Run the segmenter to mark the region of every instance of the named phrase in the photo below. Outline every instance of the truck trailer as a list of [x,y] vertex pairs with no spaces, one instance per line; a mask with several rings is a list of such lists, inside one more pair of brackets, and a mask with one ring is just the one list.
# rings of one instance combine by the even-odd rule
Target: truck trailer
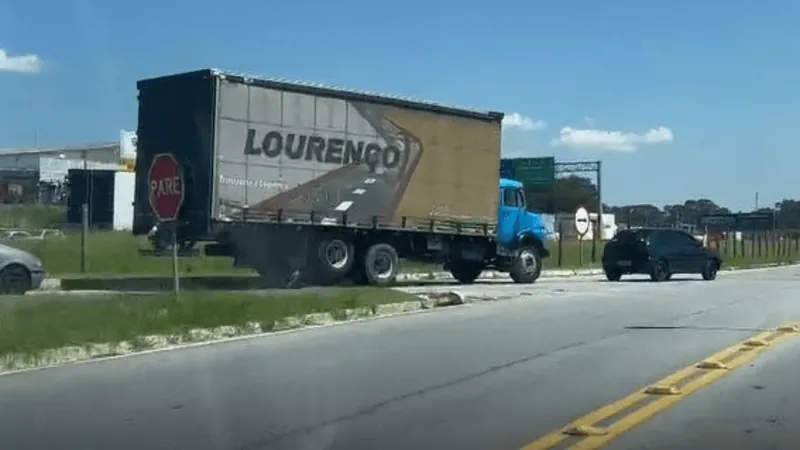
[[[548,257],[542,220],[536,213],[528,212],[522,183],[499,177],[503,113],[478,111],[403,98],[207,69],[138,81],[138,103],[136,182],[133,234],[150,236],[156,248],[164,248],[173,240],[183,251],[203,242],[205,255],[233,257],[234,264],[254,268],[270,285],[329,285],[348,279],[360,284],[387,285],[395,281],[401,261],[440,263],[461,283],[472,283],[486,268],[509,272],[516,283],[534,283],[540,274],[542,258]],[[148,170],[156,155],[171,154],[182,172],[183,202],[172,226],[160,223],[152,205]]]

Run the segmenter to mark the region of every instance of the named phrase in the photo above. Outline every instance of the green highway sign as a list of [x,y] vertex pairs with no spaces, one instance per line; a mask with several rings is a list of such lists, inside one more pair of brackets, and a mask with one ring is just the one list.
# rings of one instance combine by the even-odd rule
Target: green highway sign
[[555,182],[555,157],[540,157],[538,158],[507,158],[501,159],[500,170],[501,177],[517,180],[522,183],[526,188],[549,187]]

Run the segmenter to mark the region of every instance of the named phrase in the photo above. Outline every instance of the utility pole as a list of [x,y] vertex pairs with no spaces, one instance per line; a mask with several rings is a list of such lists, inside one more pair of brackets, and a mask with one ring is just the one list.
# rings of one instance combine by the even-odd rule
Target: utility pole
[[755,210],[757,211],[759,208],[759,193],[757,192],[755,192]]

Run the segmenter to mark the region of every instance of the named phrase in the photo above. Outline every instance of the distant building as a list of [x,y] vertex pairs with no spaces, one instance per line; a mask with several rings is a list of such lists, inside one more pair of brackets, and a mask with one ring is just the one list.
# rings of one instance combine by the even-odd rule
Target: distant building
[[30,148],[0,149],[0,203],[61,203],[65,194],[63,188],[69,169],[132,171],[135,158],[135,133],[122,131],[120,135],[120,141],[72,147]]
[[[578,239],[578,235],[575,226],[575,214],[558,215],[555,225],[554,223],[556,234],[560,226],[563,239]],[[614,214],[603,213],[603,232],[598,235],[600,240],[611,240],[616,233],[618,228],[615,222],[616,218]],[[597,226],[598,213],[589,213],[590,219],[593,226],[589,228],[589,231],[583,236],[582,240],[594,240],[594,231]]]

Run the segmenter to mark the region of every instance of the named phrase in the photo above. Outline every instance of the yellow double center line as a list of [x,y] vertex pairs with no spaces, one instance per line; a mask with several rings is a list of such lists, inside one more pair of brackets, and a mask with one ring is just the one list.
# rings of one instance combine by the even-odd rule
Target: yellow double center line
[[752,338],[721,351],[698,363],[684,368],[647,387],[611,404],[607,405],[574,421],[564,428],[543,437],[525,446],[522,450],[567,449],[596,449],[601,447],[690,395],[694,392],[713,383],[735,369],[751,362],[762,352],[800,333],[800,324],[784,325],[772,331],[762,333]]

